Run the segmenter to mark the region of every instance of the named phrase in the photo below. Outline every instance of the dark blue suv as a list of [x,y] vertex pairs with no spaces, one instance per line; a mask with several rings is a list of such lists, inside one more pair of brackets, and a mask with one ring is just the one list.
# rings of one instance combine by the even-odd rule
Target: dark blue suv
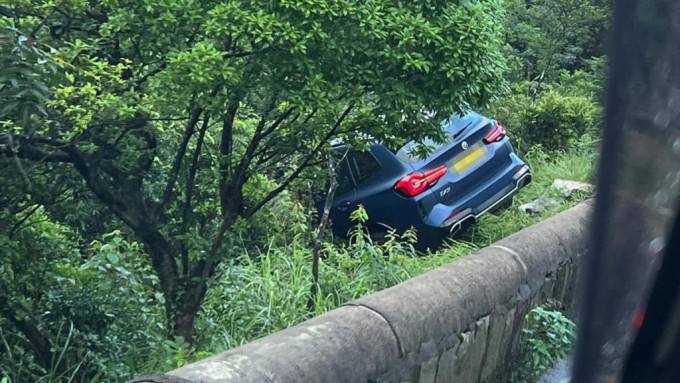
[[372,144],[369,151],[360,151],[344,146],[336,146],[335,150],[342,154],[337,175],[339,183],[330,214],[332,229],[335,235],[346,237],[353,225],[349,217],[359,204],[364,205],[369,217],[367,228],[373,238],[382,238],[390,230],[402,232],[412,227],[416,229],[420,248],[437,247],[443,237],[455,232],[464,224],[473,223],[482,215],[511,202],[514,195],[532,180],[529,166],[516,155],[503,127],[493,120],[471,111],[464,115],[454,115],[442,123],[449,140],[442,144],[430,140],[423,143],[435,149],[424,159],[413,154],[417,144],[412,142],[393,152],[381,144]]

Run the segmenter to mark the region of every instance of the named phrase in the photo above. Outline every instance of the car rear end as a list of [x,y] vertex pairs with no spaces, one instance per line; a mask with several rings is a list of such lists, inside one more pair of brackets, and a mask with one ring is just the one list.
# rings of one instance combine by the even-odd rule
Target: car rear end
[[531,173],[528,165],[516,155],[503,127],[494,120],[481,116],[473,111],[463,116],[454,116],[443,123],[448,135],[448,141],[442,144],[434,144],[436,150],[422,161],[408,154],[415,144],[409,144],[397,152],[397,157],[411,166],[413,172],[399,180],[395,186],[395,191],[406,199],[410,199],[417,205],[421,221],[415,226],[425,239],[457,231],[465,223],[474,223],[482,215],[510,201],[517,192],[531,181]]

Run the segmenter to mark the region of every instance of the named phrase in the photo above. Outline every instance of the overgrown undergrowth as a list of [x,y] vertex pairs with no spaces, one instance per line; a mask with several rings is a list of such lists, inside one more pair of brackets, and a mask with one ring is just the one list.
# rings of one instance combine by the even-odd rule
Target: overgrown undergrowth
[[[587,196],[577,193],[567,200],[551,186],[555,178],[583,181],[593,180],[595,155],[591,147],[582,146],[571,151],[549,155],[538,147],[525,155],[526,161],[531,165],[535,180],[517,195],[511,207],[497,214],[490,214],[482,218],[478,224],[459,236],[452,239],[438,251],[418,255],[409,243],[413,240],[412,233],[408,233],[402,238],[395,236],[382,246],[374,245],[362,236],[355,235],[348,244],[326,243],[320,271],[320,293],[316,301],[316,311],[310,314],[305,307],[306,298],[312,283],[311,270],[311,248],[299,236],[286,246],[268,246],[255,254],[245,253],[241,258],[220,268],[220,276],[208,295],[199,326],[198,334],[211,334],[198,342],[200,348],[211,353],[221,351],[286,328],[336,307],[343,303],[386,288],[474,252],[478,247],[483,247],[583,201]],[[519,210],[518,206],[539,197],[545,193],[562,203],[558,208],[535,215],[527,215]]]
[[[83,264],[56,257],[41,270],[45,282],[56,280],[43,288],[50,292],[43,297],[49,310],[42,319],[71,331],[55,339],[56,366],[42,378],[34,359],[22,355],[23,350],[17,347],[0,362],[0,367],[13,382],[28,381],[59,382],[125,381],[134,375],[168,370],[292,326],[347,302],[386,288],[472,253],[478,249],[570,207],[587,197],[579,194],[566,199],[550,186],[555,178],[587,181],[593,179],[595,155],[591,145],[583,145],[566,152],[549,154],[537,147],[522,156],[532,166],[534,181],[517,195],[512,206],[504,211],[483,217],[478,224],[445,244],[439,251],[420,255],[413,249],[414,233],[389,236],[385,244],[375,245],[357,231],[349,243],[331,241],[324,244],[319,275],[319,290],[312,313],[306,306],[312,282],[311,222],[306,208],[288,195],[269,206],[255,222],[262,223],[262,228],[245,227],[230,244],[239,256],[221,264],[210,286],[197,321],[197,339],[192,347],[180,338],[167,340],[168,329],[162,309],[163,297],[158,291],[158,280],[143,261],[143,249],[137,242],[128,242],[122,232],[115,231],[82,248],[88,261]],[[38,214],[23,234],[30,236],[53,231],[64,241],[64,251],[71,248],[68,239],[74,233]],[[545,193],[562,202],[558,208],[533,216],[520,212],[518,206],[539,197]],[[4,256],[6,261],[49,247],[41,242],[19,241],[25,245]],[[14,286],[22,286],[21,274],[16,274]],[[71,322],[61,320],[60,312],[66,312]],[[358,214],[358,225],[365,218]]]

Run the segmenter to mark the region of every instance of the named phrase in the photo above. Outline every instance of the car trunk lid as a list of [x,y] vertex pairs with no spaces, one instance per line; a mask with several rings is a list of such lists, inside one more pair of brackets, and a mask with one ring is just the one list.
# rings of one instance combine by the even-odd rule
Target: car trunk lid
[[444,165],[447,169],[447,173],[436,182],[429,190],[437,199],[440,203],[451,204],[469,194],[486,181],[495,175],[511,161],[509,154],[509,148],[502,142],[487,143],[483,140],[495,126],[496,122],[476,114],[464,116],[454,123],[444,124],[449,140],[448,142],[435,148],[434,152],[424,159],[411,164],[416,172],[424,173]]

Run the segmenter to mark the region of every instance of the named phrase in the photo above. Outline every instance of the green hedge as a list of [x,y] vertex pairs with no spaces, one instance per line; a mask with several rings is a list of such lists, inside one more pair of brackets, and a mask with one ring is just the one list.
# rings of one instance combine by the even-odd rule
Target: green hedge
[[491,114],[507,127],[513,140],[521,152],[525,152],[531,147],[539,144],[548,151],[564,150],[570,148],[585,134],[595,133],[600,120],[601,108],[589,97],[568,95],[564,95],[552,90],[540,94],[533,102],[528,96],[521,94],[512,95],[499,100],[493,105]]

